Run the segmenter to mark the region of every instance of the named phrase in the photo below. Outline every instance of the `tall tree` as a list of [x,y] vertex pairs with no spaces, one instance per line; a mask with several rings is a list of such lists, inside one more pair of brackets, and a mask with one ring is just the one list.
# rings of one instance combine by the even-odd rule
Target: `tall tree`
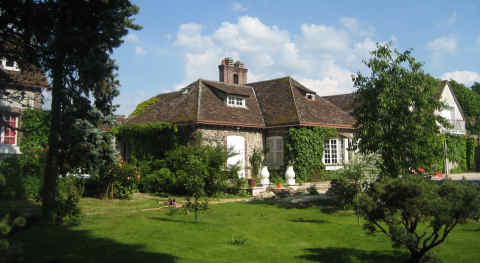
[[0,37],[12,39],[14,49],[2,50],[15,58],[35,65],[50,76],[52,89],[51,122],[49,136],[49,148],[45,172],[44,187],[42,191],[43,211],[44,217],[50,220],[56,218],[57,178],[75,169],[91,168],[100,159],[113,159],[115,151],[110,145],[110,137],[98,127],[112,124],[114,108],[112,100],[118,93],[118,82],[115,78],[116,65],[110,57],[114,49],[123,43],[122,38],[128,33],[128,29],[141,29],[133,21],[132,17],[139,9],[128,0],[101,0],[97,1],[81,0],[15,0],[1,5],[8,20],[0,22],[6,25],[17,26],[15,30],[1,30]]
[[434,114],[435,110],[440,110],[444,105],[434,96],[436,86],[440,83],[423,72],[421,63],[417,62],[409,50],[402,52],[391,49],[390,44],[377,44],[377,49],[371,53],[371,58],[364,62],[371,72],[368,76],[359,72],[353,77],[354,87],[357,88],[355,102],[359,106],[354,110],[353,115],[357,121],[355,125],[357,131],[358,144],[360,152],[365,154],[376,153],[380,155],[383,161],[380,167],[383,175],[395,177],[408,173],[408,169],[421,167],[426,168],[439,168],[442,158],[442,140],[437,122],[446,125],[444,119]]

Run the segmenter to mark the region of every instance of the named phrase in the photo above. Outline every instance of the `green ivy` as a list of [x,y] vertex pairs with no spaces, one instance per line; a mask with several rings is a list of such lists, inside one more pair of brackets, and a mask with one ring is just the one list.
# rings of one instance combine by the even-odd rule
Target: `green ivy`
[[466,148],[467,152],[466,155],[467,169],[470,171],[475,171],[477,167],[476,162],[476,160],[478,157],[476,154],[478,146],[478,142],[473,138],[468,138],[467,141]]
[[126,145],[129,155],[126,160],[144,160],[152,158],[159,159],[163,158],[166,152],[176,147],[196,140],[192,127],[182,126],[184,127],[178,127],[170,123],[164,122],[151,122],[153,123],[137,124],[127,124],[115,127],[112,131],[121,143]]
[[467,162],[467,137],[463,136],[448,135],[446,136],[447,146],[447,155],[450,162],[456,163],[457,167],[452,172],[463,172],[468,171]]
[[324,141],[329,138],[335,137],[337,133],[336,129],[323,127],[316,127],[312,128],[290,128],[286,140],[286,160],[290,163],[294,162],[294,168],[296,175],[298,181],[306,181],[315,173],[324,170],[325,166],[323,163]]
[[130,114],[130,117],[135,117],[143,113],[149,109],[155,104],[159,102],[159,100],[158,96],[156,96],[144,101],[137,105],[136,109]]

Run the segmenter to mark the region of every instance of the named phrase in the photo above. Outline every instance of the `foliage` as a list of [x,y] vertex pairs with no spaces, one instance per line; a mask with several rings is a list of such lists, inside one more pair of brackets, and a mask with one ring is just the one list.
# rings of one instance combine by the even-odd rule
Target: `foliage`
[[84,179],[80,177],[70,176],[59,178],[58,183],[57,192],[56,199],[57,197],[56,203],[57,207],[56,208],[57,213],[56,214],[55,223],[60,224],[79,224],[81,219],[81,212],[78,206],[78,204],[84,192]]
[[46,111],[35,109],[27,109],[22,112],[21,119],[22,126],[21,128],[24,132],[21,137],[20,144],[20,151],[23,153],[28,153],[33,149],[44,148],[48,146],[48,136],[50,125],[50,113]]
[[378,161],[373,154],[369,156],[359,156],[354,159],[342,169],[337,172],[341,175],[338,178],[331,181],[331,186],[328,192],[328,194],[332,196],[335,204],[343,209],[352,207],[355,203],[359,194],[368,190],[371,184],[377,179],[379,171],[376,167]]
[[468,171],[467,162],[467,137],[463,136],[451,135],[446,135],[447,153],[448,158],[449,162],[455,163],[457,167],[453,169],[453,172],[463,172]]
[[438,81],[425,74],[422,69],[422,64],[416,61],[409,50],[402,52],[391,49],[390,44],[377,44],[377,49],[371,52],[372,57],[364,63],[372,72],[367,76],[359,72],[353,78],[354,86],[357,90],[354,102],[359,105],[353,110],[353,116],[357,120],[356,125],[359,151],[364,154],[376,153],[380,155],[383,161],[381,166],[382,174],[394,177],[408,173],[408,169],[412,167],[423,167],[434,170],[441,162],[443,147],[438,123],[448,126],[443,118],[433,113],[441,109],[445,106],[433,96],[435,92]]
[[138,104],[134,111],[131,113],[129,117],[132,118],[137,116],[140,115],[146,111],[147,111],[155,104],[159,101],[159,97],[155,96]]
[[162,122],[150,122],[152,123],[136,124],[126,124],[115,127],[112,131],[121,143],[127,148],[128,154],[129,155],[124,157],[130,162],[132,160],[140,161],[152,159],[160,159],[164,158],[166,153],[179,145],[192,144],[198,144],[201,139],[201,135],[199,133],[195,133],[191,127],[186,126],[178,127],[170,123]]
[[466,223],[468,219],[477,219],[480,215],[480,190],[478,185],[449,181],[444,181],[440,183],[429,181],[418,175],[412,175],[401,178],[386,178],[375,183],[367,193],[361,194],[358,203],[361,214],[366,219],[365,228],[371,233],[378,231],[383,233],[391,239],[393,247],[404,247],[410,251],[410,262],[420,262],[426,253],[443,242],[454,228],[459,224]]
[[113,125],[113,113],[116,108],[113,104],[113,98],[119,94],[115,72],[118,68],[110,57],[114,49],[122,44],[122,38],[128,33],[128,29],[140,29],[133,21],[131,17],[138,12],[138,8],[127,0],[109,1],[78,1],[12,1],[7,5],[2,5],[2,23],[9,25],[9,29],[2,33],[2,40],[12,41],[14,47],[11,51],[11,56],[18,58],[22,65],[34,64],[40,72],[46,72],[51,80],[52,103],[48,144],[49,148],[45,169],[42,197],[43,215],[49,221],[55,220],[57,212],[57,177],[79,169],[92,169],[104,161],[114,160],[115,152],[110,142],[112,138],[100,128]]
[[255,148],[252,154],[249,158],[250,168],[251,166],[251,172],[252,178],[258,178],[259,176],[260,170],[261,168],[263,155],[261,150],[257,148]]
[[225,167],[226,160],[233,154],[221,144],[215,145],[181,145],[167,152],[165,158],[161,160],[151,159],[142,160],[138,162],[138,169],[141,175],[141,179],[138,184],[141,192],[162,193],[167,193],[179,195],[187,195],[192,196],[197,195],[202,196],[206,195],[211,196],[227,192],[237,193],[237,189],[241,183],[238,177],[238,166]]
[[133,193],[138,189],[138,182],[140,181],[141,177],[140,173],[135,165],[126,163],[122,160],[105,166],[86,180],[86,191],[87,195],[110,199],[129,199]]
[[182,207],[184,210],[186,214],[188,214],[193,211],[195,220],[195,222],[198,222],[198,216],[201,211],[203,211],[208,210],[209,206],[208,205],[208,199],[206,199],[202,201],[200,199],[200,195],[194,194],[193,197],[193,202],[191,202],[190,197],[187,197],[185,204]]
[[479,148],[479,146],[477,140],[473,138],[468,138],[466,144],[466,156],[467,170],[470,171],[476,171],[477,168],[478,170],[478,160],[479,158],[477,152]]
[[466,124],[467,131],[471,134],[480,135],[480,122],[477,117],[480,116],[480,94],[467,87],[464,85],[453,80],[449,80],[449,85],[452,89],[462,109]]
[[[24,217],[18,216],[12,216],[9,214],[7,214],[0,219],[0,251],[0,255],[4,253],[9,249],[10,245],[10,243],[8,239],[8,235],[12,233],[11,232],[17,228],[20,228],[25,227],[26,223],[26,219]],[[2,259],[1,255],[0,259]]]
[[297,181],[307,181],[312,175],[312,174],[324,169],[326,167],[323,163],[324,145],[324,141],[329,138],[336,136],[336,130],[332,128],[318,127],[312,128],[290,128],[286,140],[286,158],[289,162],[293,162]]

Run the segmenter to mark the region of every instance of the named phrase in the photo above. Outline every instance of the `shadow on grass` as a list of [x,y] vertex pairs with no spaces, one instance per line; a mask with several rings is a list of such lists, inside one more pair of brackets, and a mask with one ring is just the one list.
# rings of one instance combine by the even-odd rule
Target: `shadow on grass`
[[205,224],[204,222],[198,221],[197,222],[192,219],[191,221],[189,220],[185,220],[169,218],[161,217],[152,217],[149,219],[165,222],[181,223],[190,224]]
[[309,219],[299,218],[294,219],[289,220],[290,222],[303,223],[315,223],[322,224],[329,223],[329,221],[325,220]]
[[23,251],[23,262],[57,263],[104,262],[158,262],[173,263],[177,261],[177,257],[166,253],[145,252],[145,245],[139,244],[130,244],[120,243],[114,240],[106,238],[93,236],[91,231],[83,230],[76,230],[71,227],[62,226],[40,225],[34,225],[28,229],[19,233],[15,240],[22,243]]
[[351,263],[355,262],[370,263],[384,263],[405,262],[408,258],[408,254],[396,251],[369,251],[361,250],[350,248],[345,248],[330,247],[326,248],[318,248],[306,249],[307,254],[297,257],[303,259],[315,262],[334,263]]

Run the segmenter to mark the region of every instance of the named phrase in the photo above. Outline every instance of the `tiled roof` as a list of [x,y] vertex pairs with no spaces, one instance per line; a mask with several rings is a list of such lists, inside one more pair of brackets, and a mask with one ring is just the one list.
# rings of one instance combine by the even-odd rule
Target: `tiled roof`
[[[242,85],[238,85],[200,79],[180,91],[158,95],[159,102],[155,104],[147,111],[133,118],[129,119],[127,123],[139,123],[163,121],[177,123],[190,123],[263,128],[283,126],[327,126],[341,128],[353,128],[354,121],[348,114],[328,101],[316,95],[314,100],[306,99],[306,93],[316,93],[289,77],[282,78]],[[244,97],[247,107],[231,107],[226,104],[227,95],[238,95]]]
[[21,71],[1,70],[1,74],[6,74],[0,78],[3,81],[8,81],[8,85],[19,86],[23,87],[36,88],[49,88],[49,83],[44,74],[40,72],[35,70],[31,71]]
[[355,107],[354,102],[354,97],[355,93],[348,93],[350,94],[346,94],[327,96],[326,96],[321,97],[327,100],[341,109],[346,112],[351,113]]

